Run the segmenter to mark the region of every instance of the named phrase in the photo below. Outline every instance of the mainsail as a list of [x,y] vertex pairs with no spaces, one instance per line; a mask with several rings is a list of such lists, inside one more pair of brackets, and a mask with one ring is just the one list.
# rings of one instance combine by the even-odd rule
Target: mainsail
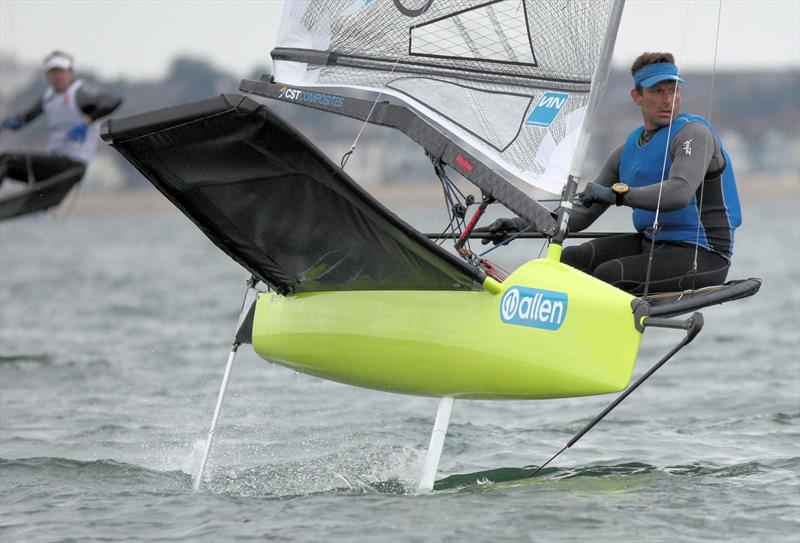
[[[610,57],[623,2],[611,0],[321,0],[286,1],[278,46],[271,52],[275,63],[274,82],[242,82],[243,90],[399,128],[425,148],[517,212],[541,226],[553,221],[545,209],[523,204],[526,195],[503,185],[526,183],[551,193],[559,193],[565,185],[591,94],[602,90],[606,74],[597,74],[603,55]],[[401,112],[410,108],[415,119],[403,121]],[[361,108],[349,103],[354,99],[362,100]]]

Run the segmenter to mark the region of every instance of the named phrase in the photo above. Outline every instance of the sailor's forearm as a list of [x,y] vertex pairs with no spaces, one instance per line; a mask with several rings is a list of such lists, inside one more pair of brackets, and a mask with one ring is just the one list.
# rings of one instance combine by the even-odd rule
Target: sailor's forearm
[[43,102],[41,99],[34,103],[31,107],[25,111],[19,114],[18,116],[23,126],[28,123],[32,121],[36,118],[43,113]]
[[685,179],[676,177],[666,180],[663,184],[657,183],[648,186],[637,188],[631,188],[624,198],[624,205],[652,211],[659,209],[663,211],[673,211],[684,207],[689,204],[696,188]]
[[595,203],[588,208],[578,204],[575,204],[571,212],[568,227],[569,232],[579,232],[587,228],[609,207],[599,203]]
[[[588,208],[576,203],[570,215],[568,227],[569,232],[579,232],[590,226],[609,206],[598,203],[594,203]],[[593,182],[602,186],[609,187],[619,181],[619,168],[620,156],[624,147],[620,146],[612,152],[606,160],[597,177]]]

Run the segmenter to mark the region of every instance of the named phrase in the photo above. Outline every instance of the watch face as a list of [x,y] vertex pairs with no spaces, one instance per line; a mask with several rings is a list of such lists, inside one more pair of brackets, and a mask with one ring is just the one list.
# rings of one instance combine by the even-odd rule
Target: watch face
[[629,187],[626,183],[620,182],[614,184],[611,188],[613,192],[621,194],[627,193],[629,189]]

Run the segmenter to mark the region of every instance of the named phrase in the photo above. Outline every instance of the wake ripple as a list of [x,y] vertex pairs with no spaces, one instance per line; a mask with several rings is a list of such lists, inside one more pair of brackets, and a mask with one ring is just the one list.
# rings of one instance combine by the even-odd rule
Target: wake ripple
[[777,459],[767,464],[756,462],[748,462],[726,466],[703,465],[698,463],[692,464],[660,467],[635,462],[612,465],[600,465],[569,468],[548,467],[543,469],[534,476],[537,466],[526,466],[521,468],[507,467],[464,474],[455,474],[437,481],[434,490],[456,490],[499,485],[506,483],[519,483],[525,481],[554,481],[574,479],[597,479],[632,478],[648,475],[655,477],[664,476],[705,477],[744,477],[758,475],[777,470],[800,470],[800,457],[795,458]]
[[54,481],[79,483],[83,485],[101,485],[107,488],[117,487],[127,489],[134,487],[143,487],[162,490],[166,488],[177,489],[191,486],[191,476],[179,471],[166,472],[148,469],[138,465],[121,462],[110,459],[91,460],[87,461],[57,457],[32,457],[11,459],[0,458],[0,475],[6,488],[19,487],[31,487],[41,484],[52,485]]
[[[558,485],[570,480],[570,488],[585,487],[594,490],[619,491],[646,485],[655,479],[673,477],[743,478],[781,471],[800,472],[800,457],[773,460],[768,463],[748,462],[726,466],[706,465],[698,463],[660,467],[636,462],[566,468],[548,467],[535,474],[536,466],[506,467],[448,476],[437,481],[434,487],[435,491],[487,491],[528,484]],[[180,471],[160,471],[109,459],[87,461],[56,457],[33,457],[10,459],[0,458],[0,477],[4,481],[5,493],[53,485],[55,480],[66,484],[61,487],[101,487],[107,490],[136,493],[170,493],[185,494],[191,492],[191,475]],[[376,480],[368,474],[343,473],[322,468],[314,470],[305,465],[284,466],[258,466],[242,469],[220,469],[203,483],[203,493],[284,500],[305,496],[325,494],[359,493],[394,495],[407,495],[416,493],[416,485],[404,478],[392,477],[385,480]]]

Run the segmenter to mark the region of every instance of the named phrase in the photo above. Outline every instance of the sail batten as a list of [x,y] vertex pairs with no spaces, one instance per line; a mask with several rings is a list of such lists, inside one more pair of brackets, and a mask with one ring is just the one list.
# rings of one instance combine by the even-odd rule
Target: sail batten
[[[464,73],[479,80],[495,84],[504,84],[526,88],[565,90],[573,90],[581,92],[590,92],[592,79],[577,79],[536,76],[524,76],[499,70],[488,73],[482,70],[465,67],[431,66],[424,62],[409,60],[400,60],[370,56],[346,55],[307,49],[283,48],[277,47],[270,52],[274,61],[285,61],[330,66],[336,66],[372,70],[378,74],[389,71],[396,65],[403,67],[401,72],[421,75],[434,74],[445,74],[465,80]],[[500,64],[519,65],[509,62],[494,61]]]

